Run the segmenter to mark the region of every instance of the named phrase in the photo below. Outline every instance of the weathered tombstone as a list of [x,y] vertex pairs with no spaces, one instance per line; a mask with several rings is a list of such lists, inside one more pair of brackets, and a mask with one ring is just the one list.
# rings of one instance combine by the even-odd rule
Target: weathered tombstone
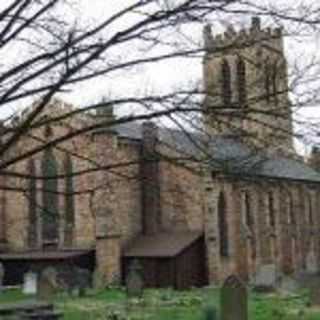
[[126,280],[126,288],[128,297],[141,297],[143,293],[144,284],[143,277],[142,267],[138,260],[133,260],[129,267],[129,269]]
[[306,268],[308,273],[315,274],[318,272],[318,268],[316,259],[315,255],[311,252],[307,254],[306,261]]
[[91,285],[91,274],[89,270],[80,268],[73,266],[66,266],[66,267],[58,269],[57,274],[57,283],[59,288],[66,290],[71,294],[76,295],[85,295],[86,291]]
[[285,294],[292,294],[296,292],[299,288],[299,286],[297,280],[292,277],[288,276],[283,276],[280,283],[280,291]]
[[320,278],[316,278],[318,279],[314,279],[310,285],[310,305],[313,306],[319,307],[320,305]]
[[102,273],[98,270],[96,269],[93,274],[92,278],[93,288],[98,291],[104,289],[105,287],[105,278]]
[[5,271],[3,264],[0,262],[0,292],[2,291],[3,287],[3,282]]
[[37,291],[39,299],[48,300],[50,300],[56,291],[57,286],[56,277],[56,271],[52,268],[46,268],[41,272],[38,283]]
[[36,294],[37,292],[37,281],[38,277],[36,273],[32,272],[28,272],[24,274],[23,291],[24,294]]
[[207,306],[204,313],[204,320],[215,320],[217,319],[217,315],[215,307],[214,308],[211,304],[210,306]]
[[277,285],[278,277],[276,268],[275,264],[264,264],[266,265],[261,265],[258,269],[255,276],[254,283],[254,289],[258,291],[271,291],[275,289]]
[[231,274],[225,281],[222,287],[220,296],[221,320],[248,320],[248,298],[246,286],[235,276]]

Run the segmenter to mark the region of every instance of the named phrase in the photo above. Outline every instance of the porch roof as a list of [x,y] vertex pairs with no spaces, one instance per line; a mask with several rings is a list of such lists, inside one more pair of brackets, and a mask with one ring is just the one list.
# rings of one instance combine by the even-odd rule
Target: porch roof
[[204,234],[201,232],[181,232],[177,233],[160,233],[153,235],[146,235],[138,236],[132,243],[132,245],[125,250],[123,256],[127,258],[137,258],[141,257],[148,258],[163,258],[174,257],[181,253],[185,249],[201,237]]
[[85,255],[92,253],[94,251],[91,249],[76,250],[78,249],[74,250],[65,250],[35,251],[27,251],[11,252],[1,253],[0,256],[0,261],[6,260],[61,260],[79,257]]

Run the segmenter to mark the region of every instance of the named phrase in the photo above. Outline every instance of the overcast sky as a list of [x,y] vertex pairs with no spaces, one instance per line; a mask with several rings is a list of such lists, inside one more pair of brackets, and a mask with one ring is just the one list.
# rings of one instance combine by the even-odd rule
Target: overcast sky
[[[88,102],[97,101],[103,96],[112,96],[116,97],[130,94],[133,95],[148,91],[164,91],[189,85],[190,82],[195,83],[201,83],[202,79],[202,70],[201,59],[174,59],[176,60],[167,61],[146,67],[140,67],[131,72],[118,74],[111,78],[101,78],[71,89],[73,91],[61,97],[66,100],[76,105],[82,105]],[[101,21],[115,12],[134,2],[130,0],[72,0],[73,5],[69,12],[65,10],[62,14],[71,18],[75,16],[83,23],[89,25]],[[319,35],[316,29],[312,34],[304,32],[304,37],[295,38],[291,37],[286,38],[285,43],[286,54],[288,58],[289,66],[290,71],[294,70],[298,67],[302,69],[304,65],[314,58],[318,59],[319,43]],[[235,28],[248,27],[251,16],[230,16],[220,15],[212,17],[213,20],[203,21],[212,23],[214,33],[218,33],[224,30],[229,23],[233,23]],[[180,41],[185,43],[185,45],[198,45],[202,43],[202,25],[198,24],[194,24],[181,30],[178,36]],[[294,9],[303,3],[306,7],[313,4],[319,5],[318,1],[310,0],[269,0],[268,2],[275,6],[281,5],[287,8]],[[303,119],[315,120],[319,113],[316,105],[315,108],[306,108],[299,112],[299,119]],[[135,17],[130,15],[125,19],[123,19],[114,26],[120,29],[134,21]],[[266,17],[261,20],[264,27],[275,25],[274,22]],[[284,25],[291,32],[297,30],[297,25],[291,23]],[[254,2],[257,5],[263,5],[266,1],[258,0]],[[121,52],[129,57],[131,53],[129,47],[127,52]]]
[[[78,91],[71,95],[65,98],[77,104],[81,104],[85,101],[91,101],[102,95],[120,96],[129,92],[134,93],[143,90],[166,90],[187,85],[191,82],[201,83],[202,79],[202,70],[201,59],[175,59],[175,60],[158,63],[148,67],[140,68],[134,72],[127,75],[125,79],[121,76],[110,81],[101,82],[101,80],[93,81],[90,86],[86,83],[86,89]],[[301,32],[301,26],[290,23],[286,23],[284,27],[292,33],[300,32],[300,37],[294,37],[290,36],[285,39],[285,47],[290,73],[294,74],[298,73],[296,69],[303,70],[304,66],[314,59],[318,59],[319,45],[319,33],[315,29],[313,33],[309,30]],[[92,1],[85,0],[81,1],[76,1],[76,7],[84,20],[93,22],[103,19],[113,11],[119,10],[134,1],[122,0],[96,0]],[[237,29],[249,26],[251,16],[234,16],[226,18],[225,16],[221,15],[209,21],[213,26],[214,33],[219,33],[231,22]],[[179,39],[199,44],[202,43],[202,26],[198,24],[194,24],[188,28],[183,29],[181,33],[185,35],[185,39]],[[318,106],[310,106],[300,110],[295,118],[304,121],[317,121],[320,114],[318,111]],[[276,6],[290,7],[292,9],[297,8],[303,3],[306,8],[314,4],[319,5],[317,1],[293,0],[280,1],[278,0],[269,0],[270,4]],[[261,19],[263,27],[274,26],[274,21],[266,17]],[[255,2],[257,5],[265,3],[260,0]],[[301,87],[300,91],[305,93],[306,87]],[[120,23],[130,23],[130,20],[124,20]]]

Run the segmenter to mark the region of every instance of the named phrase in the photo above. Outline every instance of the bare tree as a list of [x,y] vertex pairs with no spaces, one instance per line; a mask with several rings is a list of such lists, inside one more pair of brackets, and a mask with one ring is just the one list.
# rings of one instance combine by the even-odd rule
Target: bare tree
[[[284,27],[284,37],[316,35],[319,27],[319,8],[317,4],[307,4],[303,1],[297,7],[273,3],[258,6],[254,1],[204,0],[160,1],[154,0],[134,1],[109,14],[102,20],[83,25],[71,4],[60,0],[43,1],[13,0],[5,2],[0,13],[0,54],[2,61],[0,68],[0,103],[4,116],[8,114],[6,108],[14,106],[15,112],[4,119],[2,129],[1,159],[0,168],[2,175],[22,179],[34,178],[41,180],[49,178],[15,170],[14,165],[31,158],[51,147],[61,151],[66,151],[63,143],[96,130],[110,128],[129,122],[156,119],[165,126],[172,126],[184,132],[189,141],[203,155],[199,158],[181,154],[178,145],[169,145],[173,151],[171,155],[161,154],[162,158],[184,166],[187,160],[193,162],[210,161],[204,140],[194,138],[194,133],[202,137],[208,134],[201,119],[202,114],[210,116],[217,128],[226,127],[243,137],[254,134],[246,127],[239,129],[237,120],[261,124],[275,137],[292,135],[295,131],[278,123],[262,120],[261,115],[269,114],[271,119],[275,114],[284,121],[293,115],[288,111],[289,106],[298,110],[307,104],[318,103],[317,90],[316,58],[312,59],[302,67],[296,64],[291,68],[290,85],[274,92],[240,97],[249,106],[243,112],[235,107],[231,113],[228,99],[220,104],[221,94],[197,82],[163,91],[156,89],[125,93],[118,97],[99,98],[97,103],[86,103],[74,109],[65,108],[63,112],[47,118],[54,96],[70,93],[78,87],[83,88],[91,82],[112,79],[125,82],[128,73],[134,72],[138,75],[141,67],[154,67],[170,61],[182,60],[186,63],[199,63],[205,54],[222,55],[233,48],[244,49],[255,43],[231,41],[226,45],[218,45],[207,27],[204,42],[191,34],[210,21],[213,30],[222,30],[230,19],[246,23],[249,16],[261,16],[271,26]],[[71,154],[90,164],[88,169],[73,169],[72,176],[79,176],[100,170],[109,170],[121,174],[116,169],[136,164],[135,160],[112,163],[102,166],[82,154],[81,150]],[[85,123],[58,136],[41,140],[35,133],[73,119]],[[265,110],[255,107],[270,94],[271,99],[294,93],[297,88],[299,95],[294,101],[285,100],[276,110]],[[119,117],[102,116],[106,106],[111,106],[121,114],[123,108],[127,114]],[[36,142],[21,150],[25,136]],[[27,192],[28,188],[16,185],[3,187]],[[31,99],[36,102],[27,111],[22,110]],[[76,192],[90,193],[95,190],[85,188]],[[62,179],[70,173],[63,173],[54,177]],[[81,117],[89,117],[92,121],[85,122]],[[231,38],[234,30],[229,27],[228,32]],[[255,88],[258,83],[249,83],[250,87]],[[266,39],[259,39],[262,48]],[[256,141],[263,139],[259,136],[253,136]],[[65,10],[71,13],[66,16],[62,14]],[[317,124],[311,128],[317,133]],[[306,92],[310,86],[313,92]],[[295,121],[301,121],[294,116]]]

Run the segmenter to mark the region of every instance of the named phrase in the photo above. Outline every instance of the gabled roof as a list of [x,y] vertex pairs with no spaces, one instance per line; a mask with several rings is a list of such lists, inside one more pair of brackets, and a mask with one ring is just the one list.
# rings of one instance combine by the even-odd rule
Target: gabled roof
[[[213,170],[225,172],[229,174],[237,174],[266,177],[315,182],[320,184],[320,173],[310,167],[305,163],[295,159],[274,154],[274,155],[267,154],[261,150],[257,150],[241,142],[237,139],[233,137],[221,136],[216,136],[210,137],[193,132],[187,132],[179,130],[163,128],[159,128],[159,138],[160,142],[171,147],[174,150],[178,151],[195,159],[207,161]],[[123,124],[115,127],[117,134],[121,137],[129,138],[138,140],[142,139],[142,135],[141,124],[136,122]]]
[[202,232],[183,232],[179,233],[161,233],[148,236],[145,235],[139,236],[134,240],[131,246],[124,251],[123,256],[129,258],[166,258],[175,257],[187,248],[196,241],[202,236]]
[[64,250],[42,251],[31,251],[15,252],[1,253],[0,256],[0,261],[5,260],[3,261],[12,260],[61,260],[75,258],[94,253],[93,252],[93,250],[79,250],[75,249],[73,250]]
[[213,156],[210,163],[212,168],[216,170],[221,170],[229,173],[268,177],[271,178],[277,178],[315,182],[320,182],[320,173],[310,167],[302,161],[295,159],[282,156],[276,154],[272,155],[267,154],[260,150],[258,151],[244,144],[228,138],[219,137],[210,141],[210,151]]

